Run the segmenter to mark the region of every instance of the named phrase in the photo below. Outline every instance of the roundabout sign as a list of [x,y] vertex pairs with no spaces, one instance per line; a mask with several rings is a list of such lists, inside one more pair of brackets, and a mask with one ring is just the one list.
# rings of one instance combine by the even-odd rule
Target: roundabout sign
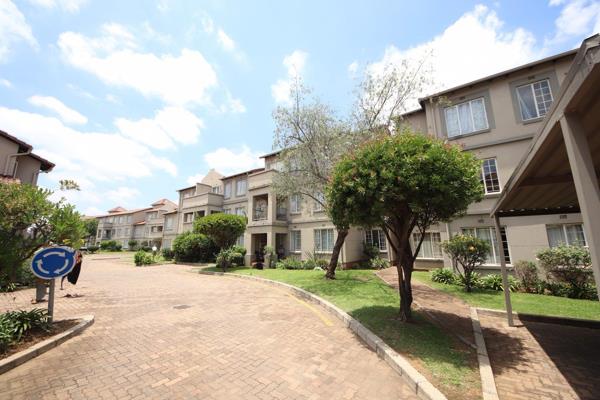
[[36,276],[42,279],[49,280],[61,277],[69,273],[73,268],[75,264],[75,251],[69,247],[50,247],[38,251],[33,258],[31,264],[31,270]]

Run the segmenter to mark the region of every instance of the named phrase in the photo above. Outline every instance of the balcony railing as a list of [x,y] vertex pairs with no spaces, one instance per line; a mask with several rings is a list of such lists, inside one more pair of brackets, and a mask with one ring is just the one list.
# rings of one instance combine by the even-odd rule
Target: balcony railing
[[262,210],[256,209],[253,212],[253,221],[266,220],[268,214],[266,210]]
[[276,213],[276,219],[282,221],[286,221],[287,219],[287,208],[277,208]]

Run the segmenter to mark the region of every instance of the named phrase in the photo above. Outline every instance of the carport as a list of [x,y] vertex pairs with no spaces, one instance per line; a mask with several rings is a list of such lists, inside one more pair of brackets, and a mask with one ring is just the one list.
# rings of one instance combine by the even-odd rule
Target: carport
[[[600,165],[600,35],[594,35],[583,42],[549,112],[546,116],[530,147],[507,183],[502,194],[491,212],[496,224],[496,235],[500,235],[500,219],[506,217],[551,214],[582,213],[584,231],[591,256],[596,287],[600,288],[600,192],[598,180]],[[513,325],[506,263],[501,256],[501,266],[504,283],[504,291],[509,325]],[[498,236],[498,243],[503,246],[502,240]]]

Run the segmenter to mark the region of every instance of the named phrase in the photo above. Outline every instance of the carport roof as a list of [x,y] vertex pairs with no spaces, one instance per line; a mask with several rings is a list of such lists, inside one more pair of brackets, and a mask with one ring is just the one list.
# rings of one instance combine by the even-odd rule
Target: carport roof
[[[545,118],[540,129],[534,137],[528,150],[508,181],[502,194],[496,203],[491,214],[501,216],[511,216],[579,212],[579,205],[559,120],[566,114],[578,114],[587,137],[592,154],[600,154],[600,35],[594,35],[583,42],[564,81],[551,109]],[[594,164],[596,171],[600,171],[600,157],[594,157]]]

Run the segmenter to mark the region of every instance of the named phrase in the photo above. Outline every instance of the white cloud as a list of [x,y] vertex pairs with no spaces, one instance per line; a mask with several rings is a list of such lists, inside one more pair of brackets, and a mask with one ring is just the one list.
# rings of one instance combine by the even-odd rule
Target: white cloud
[[79,11],[82,6],[86,4],[89,0],[29,0],[29,2],[35,5],[47,8],[59,8],[70,13],[75,13]]
[[195,185],[197,183],[201,182],[202,180],[205,176],[204,174],[198,173],[198,174],[190,176],[186,179],[186,183],[191,186],[191,185]]
[[473,11],[468,12],[430,41],[405,50],[401,50],[392,45],[387,47],[382,59],[367,68],[367,73],[379,73],[389,66],[402,66],[403,62],[413,63],[427,60],[423,68],[430,71],[434,83],[426,89],[427,93],[465,83],[528,62],[541,56],[540,52],[535,47],[535,38],[531,33],[521,28],[506,30],[495,12],[484,6],[478,4]]
[[245,145],[240,148],[235,149],[231,149],[223,147],[217,149],[204,155],[204,160],[209,168],[213,168],[226,175],[237,173],[260,167],[264,164],[259,157],[266,153],[258,151],[253,151],[247,146]]
[[75,110],[67,106],[55,97],[35,95],[29,98],[28,102],[33,105],[50,110],[58,114],[62,121],[68,124],[86,124],[88,120],[86,117]]
[[76,85],[69,83],[67,85],[68,88],[79,96],[92,100],[96,100],[98,98],[97,97],[86,91]]
[[582,36],[586,36],[600,32],[600,2],[593,0],[550,0],[550,6],[564,6],[555,22],[556,30],[554,36],[546,41],[546,46],[552,46],[576,39],[578,41]]
[[115,124],[123,135],[151,147],[158,149],[171,149],[175,148],[175,143],[184,144],[192,144],[196,143],[204,126],[202,121],[191,112],[185,109],[176,107],[167,107],[157,112],[152,119],[146,118],[134,121],[124,118],[119,118],[115,120]]
[[184,48],[179,55],[164,54],[159,56],[152,53],[144,53],[136,50],[137,45],[134,36],[125,28],[116,24],[108,24],[103,27],[103,34],[97,38],[90,38],[76,32],[66,32],[59,35],[58,45],[66,62],[74,67],[84,70],[96,76],[107,84],[131,88],[146,96],[157,97],[169,104],[180,105],[209,103],[208,90],[218,85],[217,75],[212,67],[200,52]]
[[9,80],[5,79],[0,79],[0,85],[6,87],[6,88],[10,88],[12,87],[12,83]]
[[157,8],[160,12],[164,13],[170,10],[171,2],[171,0],[158,0],[157,3]]
[[65,177],[80,182],[84,180],[91,182],[99,181],[112,182],[132,178],[139,178],[152,176],[155,172],[164,172],[176,177],[177,168],[171,161],[165,158],[156,156],[148,147],[125,137],[117,133],[103,133],[79,131],[66,126],[57,118],[44,116],[19,110],[0,107],[0,119],[3,123],[3,129],[33,145],[37,153],[55,163],[56,167],[51,175],[61,179]]
[[106,213],[106,212],[102,210],[95,206],[89,206],[84,209],[83,214],[87,216],[93,216],[102,215]]
[[0,3],[0,63],[5,62],[13,44],[23,41],[27,42],[32,48],[37,49],[38,45],[37,41],[33,35],[32,30],[26,21],[24,16],[11,0],[2,0]]
[[300,50],[296,50],[284,57],[283,64],[287,72],[287,79],[280,79],[271,86],[271,90],[272,96],[277,103],[282,104],[289,104],[291,100],[290,97],[290,92],[293,81],[299,78],[302,74],[309,54]]
[[119,187],[115,189],[110,190],[106,193],[106,197],[113,202],[117,204],[125,204],[129,202],[136,197],[140,195],[140,191],[134,188],[128,187]]
[[221,113],[225,113],[230,112],[234,114],[245,113],[247,110],[241,99],[233,97],[227,89],[226,94],[226,102],[219,107],[218,111]]
[[347,68],[349,76],[353,78],[356,74],[358,70],[359,66],[358,62],[356,60],[349,64]]
[[236,49],[236,45],[233,39],[227,35],[223,29],[219,28],[217,32],[217,38],[220,45],[227,51],[233,51]]

